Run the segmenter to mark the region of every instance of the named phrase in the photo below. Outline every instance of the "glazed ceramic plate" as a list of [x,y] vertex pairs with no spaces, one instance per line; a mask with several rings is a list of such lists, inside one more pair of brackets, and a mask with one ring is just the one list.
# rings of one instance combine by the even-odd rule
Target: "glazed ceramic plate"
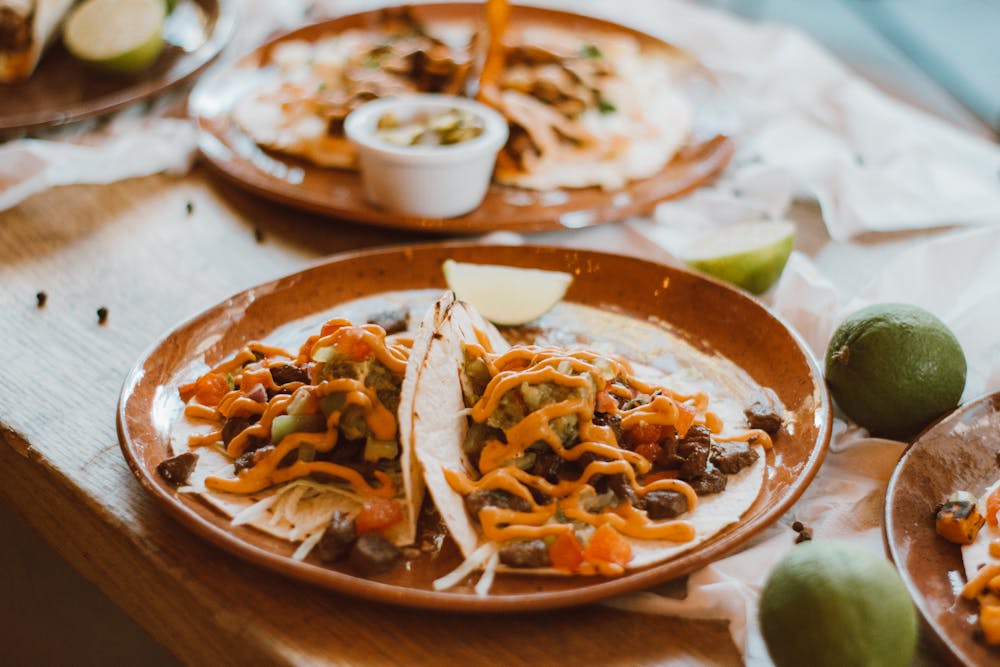
[[23,82],[0,85],[0,133],[34,129],[66,123],[110,112],[159,93],[188,79],[199,72],[216,56],[232,35],[235,19],[235,11],[231,0],[180,0],[166,22],[164,33],[166,44],[162,54],[150,69],[134,77],[119,77],[92,70],[69,54],[58,39],[46,52],[32,77]]
[[958,596],[965,580],[960,547],[939,537],[936,532],[933,518],[935,506],[955,491],[966,490],[978,496],[1000,477],[1000,393],[995,393],[966,404],[924,432],[905,452],[894,471],[887,490],[884,530],[889,552],[925,621],[956,660],[967,665],[984,665],[1000,662],[1000,651],[974,639],[978,604]]
[[[201,80],[190,97],[189,112],[199,125],[201,152],[226,178],[255,193],[289,205],[335,217],[379,226],[453,233],[476,233],[497,230],[525,232],[584,227],[648,212],[660,201],[686,193],[713,178],[726,166],[734,150],[730,139],[708,133],[684,149],[658,174],[610,192],[595,188],[538,192],[496,185],[491,186],[481,207],[466,215],[447,219],[414,218],[382,211],[365,202],[358,172],[318,167],[300,159],[261,149],[232,121],[231,112],[236,102],[249,92],[265,73],[272,48],[279,42],[298,39],[313,40],[347,29],[372,25],[379,16],[378,10],[338,18],[302,28],[269,42],[236,63]],[[642,43],[671,48],[648,35],[601,20],[553,10],[530,7],[512,7],[511,23],[554,24],[571,30],[575,27],[619,31],[638,36]],[[461,20],[472,25],[482,20],[483,4],[414,5],[413,14],[426,23]]]
[[[800,339],[756,301],[731,288],[680,269],[620,256],[548,247],[494,246],[452,243],[344,254],[301,272],[233,296],[170,332],[137,364],[125,382],[117,413],[121,448],[139,482],[167,512],[202,537],[244,559],[301,580],[354,595],[402,605],[450,610],[505,611],[551,608],[589,602],[678,577],[727,554],[781,516],[809,484],[824,457],[830,434],[830,407],[820,373]],[[195,369],[223,361],[250,339],[265,339],[292,322],[309,322],[313,331],[343,303],[386,292],[444,289],[440,265],[444,259],[572,271],[576,277],[565,299],[654,322],[704,352],[723,355],[745,369],[758,384],[773,389],[790,413],[789,427],[775,436],[763,490],[741,521],[675,559],[616,578],[500,575],[487,597],[477,597],[467,585],[443,592],[433,591],[433,580],[453,570],[462,560],[456,547],[447,539],[439,553],[425,554],[374,580],[353,576],[347,568],[291,559],[292,546],[244,526],[231,527],[228,519],[189,495],[178,494],[155,473],[155,465],[168,456],[169,430],[179,408],[177,385],[191,380]]]

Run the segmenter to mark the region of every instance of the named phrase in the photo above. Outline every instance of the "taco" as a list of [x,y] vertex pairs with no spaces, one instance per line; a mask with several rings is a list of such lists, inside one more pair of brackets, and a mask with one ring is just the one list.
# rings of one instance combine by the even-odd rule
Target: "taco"
[[745,424],[727,425],[712,411],[707,393],[678,393],[655,378],[640,378],[628,361],[613,355],[581,347],[511,346],[469,306],[451,299],[444,304],[421,371],[421,384],[434,383],[414,396],[414,445],[430,493],[450,533],[467,560],[458,570],[436,583],[439,588],[451,587],[477,568],[486,570],[476,591],[485,592],[494,569],[536,573],[615,575],[671,558],[699,544],[739,519],[757,497],[765,476],[764,450],[771,446],[770,432],[780,427],[780,416],[751,413],[757,429]]
[[[174,456],[161,464],[160,475],[231,517],[234,525],[246,525],[299,545],[293,557],[305,558],[313,549],[321,561],[333,561],[349,554],[353,564],[367,574],[387,569],[400,557],[397,547],[413,543],[424,488],[412,454],[410,420],[400,417],[412,414],[416,382],[410,370],[430,341],[430,333],[388,335],[379,324],[354,325],[344,319],[331,319],[294,354],[259,342],[249,342],[236,355],[180,388],[185,414],[170,435]],[[194,470],[175,473],[185,463]]]

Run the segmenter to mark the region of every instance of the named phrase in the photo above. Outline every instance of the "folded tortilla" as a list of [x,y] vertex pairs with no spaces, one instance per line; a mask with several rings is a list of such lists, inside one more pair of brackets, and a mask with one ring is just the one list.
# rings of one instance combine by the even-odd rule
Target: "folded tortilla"
[[[241,478],[234,474],[234,460],[223,452],[221,445],[198,443],[196,438],[213,433],[217,425],[182,414],[171,429],[171,449],[174,456],[189,451],[198,455],[197,463],[182,491],[195,494],[208,504],[232,519],[233,525],[246,525],[278,538],[305,545],[303,557],[323,532],[335,511],[355,515],[367,498],[346,483],[316,479],[314,475],[281,483],[250,493],[221,492],[211,479],[238,482]],[[392,480],[397,490],[396,500],[404,506],[405,520],[385,530],[385,537],[397,545],[411,544],[415,541],[418,517],[424,494],[424,485],[412,447],[412,419],[417,383],[415,370],[424,362],[432,332],[421,329],[416,334],[402,380],[396,417],[396,436],[399,448],[399,477]]]
[[[480,526],[469,514],[462,494],[449,483],[448,477],[458,473],[474,480],[480,475],[461,447],[469,427],[469,413],[463,398],[463,365],[467,346],[490,348],[499,354],[510,347],[494,328],[470,307],[449,297],[439,303],[435,321],[435,332],[426,353],[418,381],[423,389],[416,392],[413,407],[414,450],[423,468],[428,490],[453,539],[467,559],[482,556],[481,548],[488,542]],[[757,497],[764,481],[766,465],[761,446],[753,445],[759,455],[754,463],[727,477],[727,485],[723,492],[699,497],[696,506],[675,519],[690,524],[694,535],[684,540],[646,539],[624,536],[631,548],[631,556],[625,569],[638,568],[667,560],[693,548],[740,519]],[[570,574],[566,571],[553,568],[501,568],[509,571],[536,574]]]
[[0,0],[0,83],[7,83],[29,78],[35,70],[44,51],[56,35],[65,15],[76,0]]

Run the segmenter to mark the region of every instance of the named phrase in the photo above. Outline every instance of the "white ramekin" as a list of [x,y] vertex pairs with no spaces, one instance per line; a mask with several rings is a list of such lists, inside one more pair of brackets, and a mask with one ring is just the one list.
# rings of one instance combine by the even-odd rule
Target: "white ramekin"
[[[357,147],[362,180],[366,198],[375,205],[385,210],[412,216],[442,218],[458,216],[475,209],[482,202],[490,182],[497,154],[507,140],[508,128],[505,119],[493,109],[468,98],[433,94],[413,94],[379,99],[365,104],[348,115],[344,123],[345,134]],[[482,120],[484,130],[478,137],[457,144],[437,146],[396,146],[379,139],[376,134],[378,119],[390,111],[402,117],[413,113],[430,113],[450,109],[465,110]]]

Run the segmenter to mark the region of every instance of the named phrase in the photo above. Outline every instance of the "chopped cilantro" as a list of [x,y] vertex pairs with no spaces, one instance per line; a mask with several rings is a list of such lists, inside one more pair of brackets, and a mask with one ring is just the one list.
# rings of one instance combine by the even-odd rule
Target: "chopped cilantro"
[[587,43],[580,47],[580,54],[582,57],[595,60],[603,58],[603,55],[599,48],[593,44]]
[[600,113],[605,114],[613,113],[617,111],[617,109],[615,105],[609,101],[603,98],[598,98],[596,104],[597,108]]

